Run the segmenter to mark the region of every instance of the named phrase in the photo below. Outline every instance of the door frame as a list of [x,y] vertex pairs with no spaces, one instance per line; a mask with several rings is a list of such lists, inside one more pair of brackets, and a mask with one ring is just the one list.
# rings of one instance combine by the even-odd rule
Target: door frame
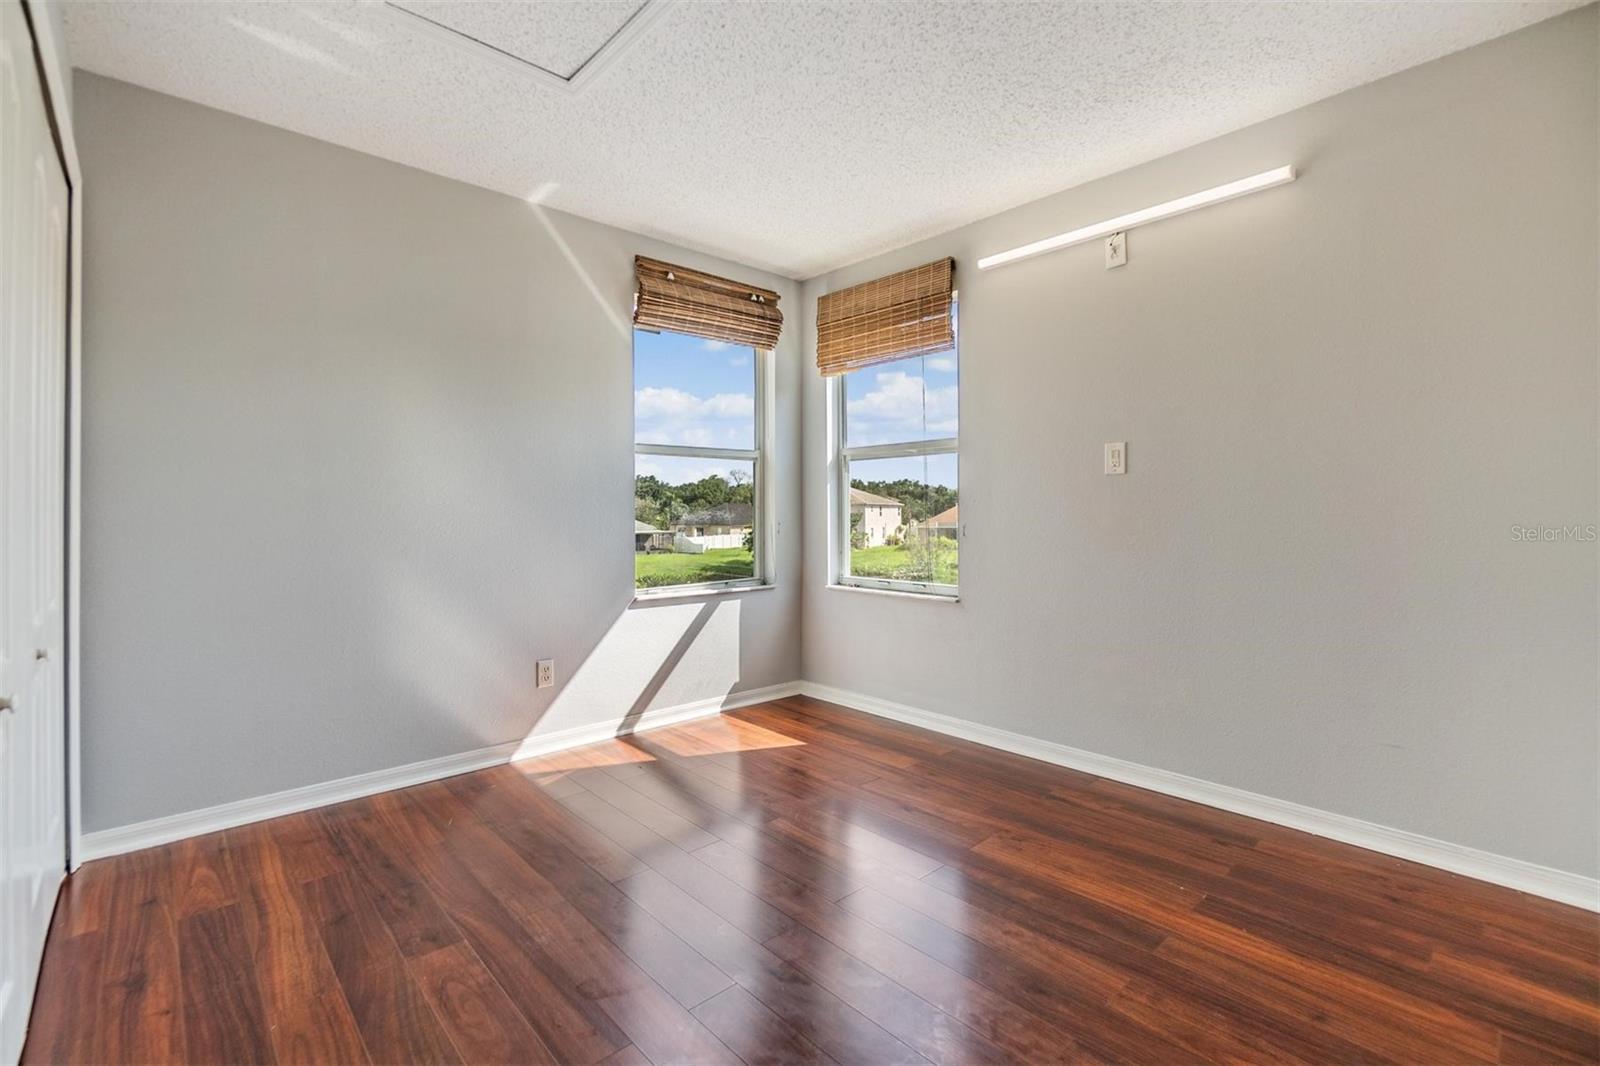
[[68,262],[65,447],[66,462],[65,569],[66,676],[65,683],[65,765],[67,829],[64,867],[69,872],[81,865],[80,699],[81,423],[82,179],[70,109],[65,104],[71,71],[61,66],[66,44],[60,37],[59,28],[39,0],[0,0],[4,2],[19,2],[33,38],[33,50],[56,148],[69,187]]

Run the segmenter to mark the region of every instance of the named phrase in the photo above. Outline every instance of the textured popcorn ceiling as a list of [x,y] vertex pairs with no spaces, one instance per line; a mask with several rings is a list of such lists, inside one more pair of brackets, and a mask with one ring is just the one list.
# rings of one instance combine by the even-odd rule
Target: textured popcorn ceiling
[[[208,2],[65,3],[72,60],[81,67],[458,179],[802,279],[1190,145],[1571,9],[1579,3],[1078,3],[676,2],[575,96],[412,32],[380,3]],[[617,4],[415,4],[510,51],[527,50],[568,66],[618,15]]]

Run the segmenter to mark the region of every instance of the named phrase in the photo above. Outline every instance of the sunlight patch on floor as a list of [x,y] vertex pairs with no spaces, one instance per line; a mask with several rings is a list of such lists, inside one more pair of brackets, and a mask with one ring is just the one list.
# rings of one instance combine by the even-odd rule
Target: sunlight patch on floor
[[729,753],[799,746],[804,746],[805,742],[764,727],[725,716],[717,716],[687,723],[651,737],[651,741],[672,754],[683,756]]
[[655,762],[656,758],[646,748],[655,747],[680,758],[805,746],[806,742],[755,724],[722,716],[717,716],[676,725],[671,728],[640,735],[616,738],[562,751],[514,761],[510,764],[518,771],[542,784],[548,784],[579,771]]
[[604,741],[577,748],[513,762],[512,766],[526,775],[562,774],[578,770],[654,762],[654,756],[620,739]]

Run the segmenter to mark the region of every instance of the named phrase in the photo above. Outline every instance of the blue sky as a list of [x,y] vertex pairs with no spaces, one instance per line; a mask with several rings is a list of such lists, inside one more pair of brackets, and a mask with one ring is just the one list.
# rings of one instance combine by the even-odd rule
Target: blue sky
[[754,412],[755,370],[753,349],[723,342],[665,332],[657,334],[636,330],[634,334],[634,385],[635,437],[637,443],[696,445],[729,448],[754,448]]
[[[847,444],[853,446],[937,439],[958,435],[958,354],[952,350],[866,368],[845,375]],[[955,454],[853,462],[850,478],[865,481],[922,480],[930,484],[957,487]]]
[[957,359],[954,351],[905,359],[845,374],[848,444],[853,446],[913,441],[955,436],[957,432]]
[[952,453],[931,456],[857,461],[851,464],[850,477],[854,480],[869,482],[908,479],[921,481],[926,484],[957,488],[957,456]]
[[[668,332],[634,331],[634,405],[636,442],[749,449],[755,446],[754,414],[755,368],[753,348]],[[721,460],[637,456],[636,474],[653,475],[673,485],[715,474],[726,476],[736,464]]]
[[[675,333],[634,331],[635,442],[737,448],[754,447],[755,362],[753,349]],[[846,375],[847,421],[851,445],[921,440],[952,436],[957,432],[957,359],[954,350],[864,369]],[[934,484],[955,485],[955,457],[943,456],[930,459],[879,460],[852,475],[872,480],[927,477]],[[726,476],[731,465],[725,461],[638,456],[636,473],[652,474],[674,484],[716,473]]]

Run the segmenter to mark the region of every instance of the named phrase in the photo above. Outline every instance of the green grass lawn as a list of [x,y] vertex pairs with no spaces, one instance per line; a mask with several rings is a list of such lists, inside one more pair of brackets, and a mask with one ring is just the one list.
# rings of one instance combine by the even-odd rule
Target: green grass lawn
[[954,541],[936,540],[933,547],[931,573],[928,558],[916,559],[906,546],[889,546],[853,549],[851,553],[851,573],[857,576],[953,584],[958,584],[958,553]]
[[635,554],[636,588],[648,588],[748,578],[754,575],[753,552],[741,549],[713,549],[700,554],[677,553]]

